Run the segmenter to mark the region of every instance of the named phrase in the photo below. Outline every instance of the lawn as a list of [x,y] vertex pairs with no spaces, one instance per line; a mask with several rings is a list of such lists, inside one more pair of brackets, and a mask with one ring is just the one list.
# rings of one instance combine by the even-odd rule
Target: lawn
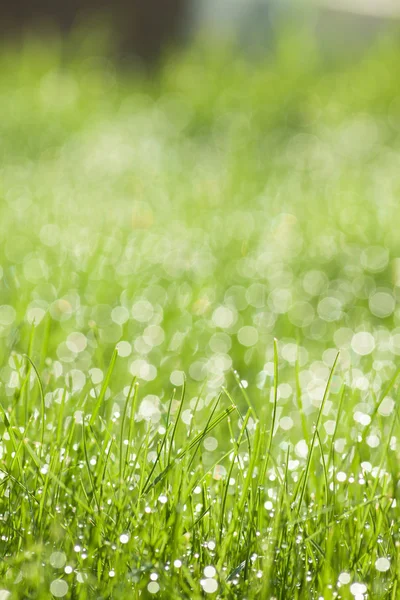
[[93,54],[78,39],[68,49],[58,41],[29,40],[21,49],[2,48],[0,58],[0,600],[61,598],[82,599],[297,599],[394,600],[400,596],[399,528],[400,426],[397,408],[400,378],[400,128],[399,40],[383,40],[355,62],[327,62],[309,40],[293,35],[278,43],[275,52],[253,62],[230,48],[202,43],[169,60],[152,79]]

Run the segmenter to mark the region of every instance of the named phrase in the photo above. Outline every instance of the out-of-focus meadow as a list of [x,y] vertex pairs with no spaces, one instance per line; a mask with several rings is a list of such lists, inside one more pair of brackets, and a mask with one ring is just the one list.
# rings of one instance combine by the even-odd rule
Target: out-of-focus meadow
[[36,39],[0,52],[0,385],[2,420],[0,454],[1,598],[70,598],[177,597],[272,598],[397,598],[398,510],[396,506],[400,430],[396,416],[400,346],[400,216],[400,87],[397,75],[400,43],[396,36],[379,40],[354,61],[326,59],[311,36],[294,31],[275,41],[273,52],[251,59],[227,44],[201,42],[170,58],[152,78],[87,51],[81,38],[67,46],[56,37],[43,43]]

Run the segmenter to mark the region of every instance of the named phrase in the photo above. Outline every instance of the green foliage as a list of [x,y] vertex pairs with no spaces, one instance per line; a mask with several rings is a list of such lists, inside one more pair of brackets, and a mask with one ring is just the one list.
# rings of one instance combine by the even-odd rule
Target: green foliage
[[397,40],[384,40],[357,64],[326,64],[309,41],[286,37],[263,61],[251,63],[230,49],[200,45],[169,61],[154,81],[117,69],[106,60],[60,44],[31,41],[20,51],[3,49],[0,58],[0,417],[0,599],[13,598],[280,598],[397,598],[399,527],[398,491],[399,427],[397,408],[400,343],[400,258],[398,201],[400,188],[400,99]]

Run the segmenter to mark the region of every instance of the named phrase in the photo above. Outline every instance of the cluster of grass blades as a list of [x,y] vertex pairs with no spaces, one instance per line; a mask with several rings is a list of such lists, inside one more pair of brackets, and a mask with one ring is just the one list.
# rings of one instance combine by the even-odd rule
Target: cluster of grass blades
[[[290,444],[284,453],[274,442],[279,381],[278,344],[274,341],[274,379],[271,406],[258,408],[259,416],[235,372],[231,391],[223,388],[210,405],[204,425],[184,425],[181,418],[186,399],[184,383],[177,399],[175,389],[164,409],[161,422],[139,418],[140,388],[135,378],[131,382],[121,414],[110,415],[105,393],[117,359],[117,351],[113,353],[105,379],[91,411],[77,399],[69,398],[69,412],[65,413],[65,394],[57,407],[58,419],[53,425],[43,409],[46,391],[34,362],[26,355],[21,388],[33,370],[35,381],[30,393],[27,420],[20,420],[22,395],[11,408],[1,408],[3,417],[1,476],[2,561],[0,569],[4,598],[35,598],[56,597],[87,598],[150,597],[200,599],[206,596],[225,598],[351,598],[351,585],[371,590],[369,597],[396,598],[396,575],[386,579],[396,567],[397,550],[393,499],[397,472],[390,470],[389,449],[398,414],[394,413],[386,443],[381,445],[377,469],[368,473],[361,466],[365,441],[361,438],[348,457],[335,452],[336,431],[341,429],[341,409],[348,393],[344,387],[340,390],[335,432],[328,444],[322,441],[321,421],[339,356],[334,361],[313,430],[309,432],[307,453],[303,461],[295,461]],[[222,443],[215,461],[203,463],[205,448],[216,431]],[[377,582],[374,571],[376,561],[389,566]],[[389,393],[395,382],[391,381],[385,391]],[[348,473],[358,473],[357,480]]]

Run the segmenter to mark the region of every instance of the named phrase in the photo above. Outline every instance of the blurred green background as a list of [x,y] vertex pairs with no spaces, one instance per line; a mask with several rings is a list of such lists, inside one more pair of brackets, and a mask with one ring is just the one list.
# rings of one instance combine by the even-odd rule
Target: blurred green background
[[342,348],[341,361],[354,369],[361,382],[365,376],[377,381],[393,370],[400,348],[398,299],[400,280],[398,218],[400,103],[397,70],[399,41],[397,35],[379,37],[354,60],[341,56],[328,60],[311,28],[288,25],[274,40],[274,50],[255,57],[242,52],[232,40],[197,41],[182,53],[172,53],[151,77],[136,69],[118,66],[106,54],[92,54],[101,37],[96,32],[76,31],[72,38],[30,38],[0,54],[1,162],[1,291],[2,381],[7,395],[14,395],[16,380],[8,360],[11,350],[26,351],[32,323],[39,329],[34,347],[40,365],[58,388],[71,379],[72,390],[81,392],[92,368],[103,368],[117,343],[123,342],[118,369],[139,376],[150,392],[164,396],[163,381],[179,386],[185,371],[190,389],[205,385],[210,398],[231,376],[232,366],[262,395],[269,394],[273,337],[278,337],[288,380],[281,392],[283,404],[294,404],[293,365],[300,365],[306,411],[316,411],[335,352]]

